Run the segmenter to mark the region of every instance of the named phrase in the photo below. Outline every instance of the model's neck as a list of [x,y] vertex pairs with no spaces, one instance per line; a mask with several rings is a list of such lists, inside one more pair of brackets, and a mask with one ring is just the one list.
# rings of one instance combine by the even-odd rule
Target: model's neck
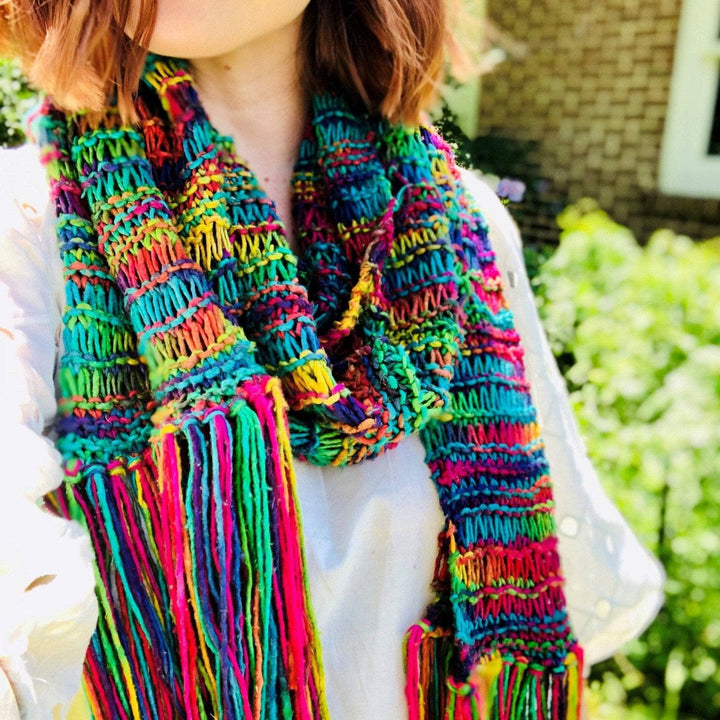
[[298,72],[297,47],[301,18],[291,24],[222,56],[193,61],[194,76],[201,101],[211,121],[218,131],[234,138],[237,153],[255,172],[262,186],[276,205],[279,215],[288,229],[288,237],[292,239],[290,182],[307,116],[307,99],[302,90]]

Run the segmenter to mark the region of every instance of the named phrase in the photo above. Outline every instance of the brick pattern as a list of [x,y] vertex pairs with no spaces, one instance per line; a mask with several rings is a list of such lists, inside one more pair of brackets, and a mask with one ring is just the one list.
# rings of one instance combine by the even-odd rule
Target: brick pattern
[[584,196],[594,197],[619,222],[629,225],[639,239],[645,240],[652,230],[666,226],[696,238],[720,236],[720,202],[662,196],[657,189],[659,162],[681,0],[488,0],[488,15],[506,32],[527,45],[527,57],[505,62],[483,80],[480,134],[495,133],[525,141],[538,140],[538,150],[528,159],[547,180],[538,198],[521,210],[520,223],[528,240],[550,240],[557,236],[552,215],[559,206]]

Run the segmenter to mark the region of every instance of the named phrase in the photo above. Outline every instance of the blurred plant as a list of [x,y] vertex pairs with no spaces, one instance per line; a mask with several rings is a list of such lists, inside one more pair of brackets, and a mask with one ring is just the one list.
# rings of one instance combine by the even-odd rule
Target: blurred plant
[[503,178],[499,180],[497,187],[497,192],[500,198],[505,199],[510,202],[522,202],[526,191],[526,186],[522,181],[509,178]]
[[559,248],[541,267],[535,281],[540,311],[555,353],[559,355],[572,395],[572,400],[590,454],[608,490],[648,546],[659,556],[668,571],[667,602],[653,626],[621,654],[593,669],[590,699],[597,718],[688,720],[720,718],[720,533],[720,308],[720,239],[697,243],[664,229],[656,232],[642,249],[627,229],[616,224],[590,200],[567,208],[557,219],[562,230]]
[[521,141],[494,134],[490,134],[473,138],[468,137],[458,125],[456,115],[447,104],[442,103],[438,117],[433,121],[443,136],[453,147],[459,163],[467,167],[500,177],[519,177],[527,181],[529,173],[532,180],[533,168],[528,156],[537,148],[537,143],[532,141]]
[[446,104],[442,104],[440,115],[434,121],[443,136],[452,146],[459,164],[479,171],[494,181],[500,196],[510,200],[510,211],[523,232],[529,272],[536,270],[537,263],[557,241],[557,231],[550,225],[551,219],[567,205],[567,198],[552,191],[552,183],[542,176],[535,159],[538,143],[534,141],[523,141],[493,133],[471,138],[464,134],[454,113]]
[[23,124],[24,115],[36,99],[36,93],[30,89],[17,64],[10,60],[0,59],[0,147],[21,145],[25,139]]

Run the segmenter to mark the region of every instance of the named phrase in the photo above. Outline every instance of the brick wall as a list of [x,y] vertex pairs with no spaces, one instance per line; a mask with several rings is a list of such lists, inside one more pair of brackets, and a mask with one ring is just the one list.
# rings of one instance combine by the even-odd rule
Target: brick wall
[[521,210],[520,223],[527,238],[549,240],[556,235],[552,215],[561,205],[587,195],[596,198],[619,222],[629,225],[641,240],[658,227],[670,227],[696,238],[720,235],[720,202],[662,196],[657,188],[661,140],[667,104],[681,0],[488,0],[488,16],[505,31],[527,45],[527,57],[507,60],[483,80],[480,134],[495,133],[523,141],[538,141],[538,146],[529,159],[544,182],[538,195]]

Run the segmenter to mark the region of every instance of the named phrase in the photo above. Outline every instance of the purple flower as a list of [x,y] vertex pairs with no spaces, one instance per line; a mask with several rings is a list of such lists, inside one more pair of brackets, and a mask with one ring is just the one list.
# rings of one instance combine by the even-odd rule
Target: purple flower
[[499,181],[497,188],[497,193],[500,198],[505,198],[513,202],[522,202],[526,188],[525,184],[519,180],[508,178],[504,178]]

